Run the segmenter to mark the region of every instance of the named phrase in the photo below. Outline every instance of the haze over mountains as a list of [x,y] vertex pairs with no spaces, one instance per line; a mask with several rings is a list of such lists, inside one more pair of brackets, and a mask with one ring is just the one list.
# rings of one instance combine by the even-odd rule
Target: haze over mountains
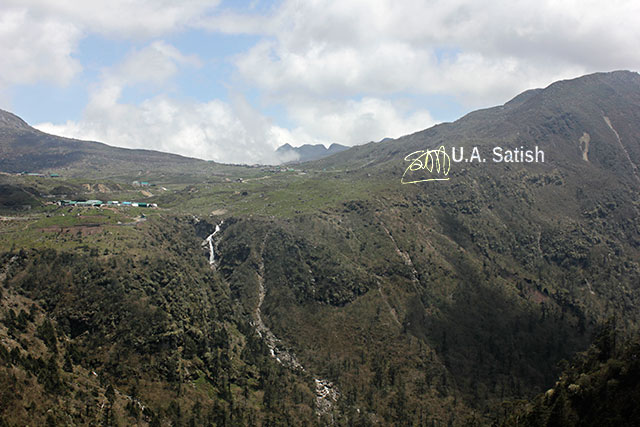
[[[0,169],[9,172],[31,171],[36,172],[93,169],[97,171],[118,170],[127,167],[136,168],[145,165],[149,168],[162,168],[173,170],[177,165],[206,168],[205,162],[200,160],[177,155],[150,150],[135,150],[113,147],[102,143],[77,140],[47,134],[30,126],[20,118],[9,112],[0,110],[0,148],[2,155],[0,159]],[[334,143],[328,148],[321,144],[306,144],[297,148],[287,144],[276,149],[276,156],[284,162],[302,162],[320,159],[345,150],[349,147]]]
[[316,160],[347,150],[349,147],[335,143],[332,143],[328,148],[321,144],[317,144],[313,145],[309,144],[305,144],[299,147],[294,147],[289,144],[284,144],[276,149],[276,154],[286,162],[304,162],[314,160]]
[[[2,176],[5,187],[30,196],[31,212],[17,219],[8,202],[0,207],[13,215],[3,225],[0,241],[4,292],[0,378],[12,381],[3,416],[15,424],[29,414],[34,420],[60,422],[70,416],[79,425],[106,418],[120,422],[267,425],[416,425],[567,424],[567,420],[592,425],[631,420],[638,392],[632,373],[637,372],[637,347],[624,340],[637,335],[640,322],[640,75],[630,71],[593,74],[524,92],[502,106],[476,111],[458,119],[401,138],[358,146],[303,165],[306,172],[234,167],[199,169],[201,161],[159,153],[134,151],[53,137],[34,131],[13,115],[3,112],[0,121],[1,170],[74,170],[75,179],[64,180]],[[448,180],[402,185],[409,153],[441,147],[463,149],[467,159],[475,146],[487,162],[452,162]],[[70,198],[145,198],[160,210],[82,209],[45,205],[62,185]],[[493,148],[544,150],[544,162],[493,162]],[[140,177],[140,161],[151,163],[149,174],[163,190],[147,197],[129,182]],[[563,363],[594,344],[588,356],[571,365]],[[521,401],[547,391],[529,406]],[[25,315],[9,315],[9,303]],[[98,184],[119,189],[106,194]],[[108,169],[117,167],[121,175],[115,179]],[[164,166],[173,173],[157,173]]]

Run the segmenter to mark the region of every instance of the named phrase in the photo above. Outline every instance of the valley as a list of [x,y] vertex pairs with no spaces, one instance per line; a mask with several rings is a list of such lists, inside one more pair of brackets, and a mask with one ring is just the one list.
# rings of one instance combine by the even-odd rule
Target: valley
[[[38,424],[194,425],[533,425],[582,416],[596,424],[607,408],[589,413],[591,403],[618,400],[618,421],[631,412],[637,388],[630,379],[636,371],[640,297],[640,196],[635,167],[640,161],[640,77],[634,72],[593,74],[520,95],[503,106],[474,112],[454,122],[442,124],[398,139],[363,145],[284,170],[219,164],[157,153],[103,154],[111,148],[90,145],[92,151],[51,158],[44,148],[55,137],[38,135],[19,123],[6,131],[0,143],[22,149],[20,159],[3,158],[0,180],[0,382],[0,425],[18,425],[27,418]],[[495,146],[544,151],[544,162],[452,162],[447,181],[406,182],[407,155],[443,146],[490,151]],[[158,206],[57,206],[57,200],[134,200]],[[44,176],[19,175],[25,163]],[[139,168],[138,155],[154,166]],[[56,140],[57,151],[69,148],[63,140]]]

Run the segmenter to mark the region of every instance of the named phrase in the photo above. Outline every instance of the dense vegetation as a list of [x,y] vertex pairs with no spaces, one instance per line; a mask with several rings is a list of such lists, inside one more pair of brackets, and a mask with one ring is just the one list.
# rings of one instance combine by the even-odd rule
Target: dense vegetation
[[[444,124],[397,140],[363,146],[294,170],[218,167],[209,176],[179,168],[96,177],[96,170],[66,178],[1,175],[0,221],[0,382],[0,424],[21,425],[28,419],[37,424],[270,425],[491,425],[633,424],[636,360],[640,297],[640,202],[634,164],[640,164],[640,149],[634,143],[640,133],[640,78],[625,72],[591,76],[523,94],[501,107],[475,112],[452,124]],[[400,185],[406,153],[445,144],[464,146],[541,145],[549,160],[542,164],[455,164],[448,182]],[[50,204],[63,194],[70,198],[150,201],[160,209],[63,207]],[[587,131],[593,141],[586,161],[578,140]],[[211,267],[206,239],[218,226]],[[142,177],[154,183],[144,190],[131,184]]]
[[504,421],[505,426],[609,426],[635,426],[640,418],[640,409],[637,404],[640,397],[640,385],[638,381],[640,374],[640,339],[621,336],[615,327],[615,320],[608,323],[598,335],[589,350],[577,356],[564,371],[554,386],[527,404],[517,401]]
[[228,289],[210,270],[199,249],[200,240],[185,231],[192,229],[190,222],[164,222],[161,228],[150,227],[145,235],[148,254],[130,257],[106,255],[92,251],[86,254],[48,249],[4,253],[1,260],[5,268],[2,327],[3,343],[0,353],[3,389],[0,401],[5,422],[12,424],[27,418],[56,424],[102,422],[109,424],[127,424],[143,420],[152,424],[164,420],[176,424],[255,424],[259,421],[292,424],[314,421],[312,382],[303,375],[295,376],[270,358],[264,344],[233,306]]

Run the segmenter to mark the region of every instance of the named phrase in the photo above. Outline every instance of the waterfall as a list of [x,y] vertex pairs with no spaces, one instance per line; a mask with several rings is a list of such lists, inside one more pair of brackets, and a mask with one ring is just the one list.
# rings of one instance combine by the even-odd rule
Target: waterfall
[[213,233],[207,237],[203,243],[203,246],[207,244],[208,244],[209,248],[209,262],[211,266],[213,266],[215,261],[215,256],[213,239],[216,234],[221,231],[220,227],[223,223],[225,221],[221,221],[220,223],[215,226],[215,229]]

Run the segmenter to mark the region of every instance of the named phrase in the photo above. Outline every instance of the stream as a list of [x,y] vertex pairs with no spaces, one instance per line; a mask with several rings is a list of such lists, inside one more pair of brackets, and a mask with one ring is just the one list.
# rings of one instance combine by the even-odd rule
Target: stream
[[213,267],[215,263],[215,255],[213,237],[221,230],[220,226],[225,222],[221,221],[220,223],[215,226],[215,228],[214,232],[207,237],[202,244],[203,246],[207,244],[208,244],[209,248],[209,264]]
[[[266,294],[264,283],[264,248],[267,235],[263,243],[258,266],[258,303],[254,312],[255,323],[256,331],[265,341],[273,358],[281,364],[292,369],[298,369],[306,371],[302,364],[298,361],[294,354],[283,348],[277,344],[282,343],[265,324],[262,318],[261,308]],[[329,414],[333,407],[339,396],[339,392],[332,382],[325,379],[318,378],[314,378],[315,392],[316,414],[319,416]]]
[[[294,370],[306,371],[302,364],[298,361],[294,354],[283,347],[282,343],[265,324],[263,320],[261,308],[263,304],[266,293],[264,282],[264,248],[267,236],[266,235],[262,245],[258,267],[257,277],[258,279],[258,301],[253,314],[256,331],[259,336],[265,340],[271,356],[276,359],[276,361],[284,366]],[[328,380],[314,377],[316,412],[318,416],[330,414],[333,407],[339,396],[337,388]],[[223,221],[216,225],[214,231],[202,242],[202,246],[208,246],[209,252],[209,264],[215,270],[215,259],[216,261],[214,237],[221,231],[221,225],[225,222]]]

